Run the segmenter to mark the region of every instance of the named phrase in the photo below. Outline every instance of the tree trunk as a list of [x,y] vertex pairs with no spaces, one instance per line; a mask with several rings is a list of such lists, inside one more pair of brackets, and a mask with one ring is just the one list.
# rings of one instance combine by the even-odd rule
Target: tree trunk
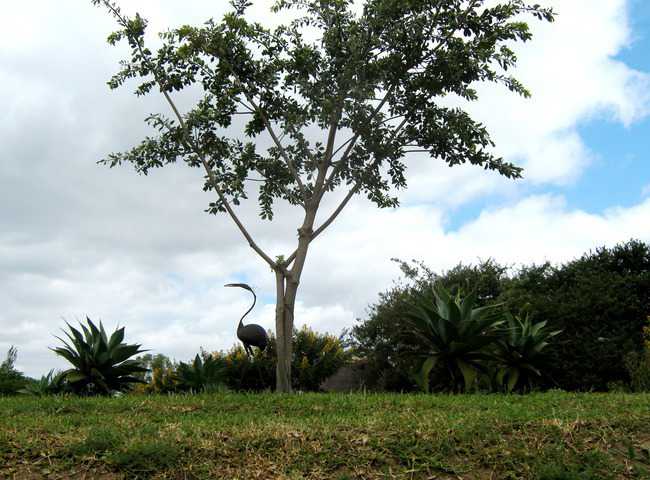
[[276,393],[291,393],[291,385],[292,336],[294,323],[294,311],[297,292],[308,249],[311,239],[317,207],[307,210],[302,227],[298,230],[299,238],[297,253],[291,270],[286,274],[279,270],[275,270],[276,278],[276,335],[277,355],[276,378]]
[[291,332],[289,333],[288,340],[286,335],[287,325],[292,318],[288,318],[285,300],[286,278],[282,271],[276,270],[276,351],[277,355],[276,374],[276,392],[281,393],[287,393],[291,392],[291,363],[292,351]]

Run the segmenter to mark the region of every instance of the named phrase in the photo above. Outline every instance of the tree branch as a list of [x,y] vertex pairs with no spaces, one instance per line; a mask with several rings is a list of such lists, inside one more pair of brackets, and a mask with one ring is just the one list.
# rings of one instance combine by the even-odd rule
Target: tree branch
[[[219,186],[213,172],[205,159],[205,155],[194,145],[182,116],[168,92],[164,88],[162,83],[157,74],[155,69],[144,52],[141,39],[137,38],[133,39],[137,45],[140,54],[150,70],[153,74],[154,78],[165,98],[175,115],[183,132],[184,137],[183,141],[189,149],[193,151],[199,156],[210,181],[226,210],[247,241],[250,247],[274,269],[278,267],[277,263],[272,260],[257,244],[247,230],[233,210]],[[125,19],[113,7],[109,2],[105,1],[105,5],[109,8],[122,24],[126,30],[128,24]]]
[[327,228],[336,218],[345,207],[352,197],[359,190],[360,184],[356,183],[343,200],[329,217],[313,232],[311,236],[311,241],[315,238]]
[[[361,134],[357,133],[349,140],[349,144],[347,148],[341,158],[341,162],[335,166],[325,184],[324,190],[328,190],[329,186],[332,184],[333,180],[343,164],[347,161],[348,156],[354,146],[360,135]],[[381,110],[388,101],[392,94],[395,86],[391,86],[382,100],[379,104],[373,111],[369,117],[368,122],[371,122],[374,118]]]
[[[264,112],[254,101],[248,93],[244,92],[246,98],[256,111],[258,111],[262,118],[267,130],[276,146],[279,150],[281,155],[285,161],[291,173],[298,185],[303,198],[303,202],[307,203],[307,191],[303,182],[291,159],[282,145]],[[237,83],[241,86],[243,86],[240,80],[237,78]]]

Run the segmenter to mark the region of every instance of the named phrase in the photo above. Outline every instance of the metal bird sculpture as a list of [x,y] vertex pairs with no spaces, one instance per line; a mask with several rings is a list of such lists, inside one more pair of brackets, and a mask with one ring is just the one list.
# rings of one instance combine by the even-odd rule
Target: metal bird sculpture
[[250,291],[253,295],[253,303],[240,319],[237,329],[237,338],[243,343],[246,353],[251,356],[253,355],[252,346],[258,347],[261,351],[265,350],[269,342],[268,336],[265,329],[259,325],[253,324],[244,325],[243,322],[244,317],[254,308],[256,301],[256,295],[249,285],[242,283],[233,283],[224,285],[226,287],[239,287]]

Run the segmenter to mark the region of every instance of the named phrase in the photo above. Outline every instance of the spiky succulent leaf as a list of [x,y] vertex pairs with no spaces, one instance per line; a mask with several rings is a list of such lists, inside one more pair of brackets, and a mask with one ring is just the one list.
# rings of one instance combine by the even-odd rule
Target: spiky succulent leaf
[[80,324],[83,333],[68,324],[69,331],[64,331],[71,344],[57,337],[65,346],[51,349],[56,353],[70,362],[74,368],[67,370],[61,374],[77,393],[94,393],[107,394],[113,391],[123,391],[132,383],[142,381],[133,375],[147,370],[140,363],[133,360],[128,360],[131,356],[144,351],[139,344],[129,345],[122,342],[124,335],[124,327],[115,331],[109,338],[101,322],[98,327],[87,317],[87,325]]
[[502,330],[501,338],[495,343],[495,351],[498,364],[498,372],[495,378],[497,383],[509,391],[516,389],[524,390],[531,389],[536,381],[540,380],[548,360],[543,351],[549,344],[549,339],[559,334],[561,331],[547,331],[545,321],[533,323],[528,316],[521,318],[507,313],[506,318],[506,323]]
[[478,371],[486,370],[484,366],[491,357],[487,349],[497,338],[497,329],[504,321],[501,306],[497,305],[488,307],[474,308],[476,297],[472,295],[463,298],[460,293],[453,296],[441,285],[435,284],[430,292],[426,292],[416,300],[411,310],[406,314],[410,327],[405,334],[413,340],[412,344],[425,345],[425,351],[420,353],[428,357],[434,357],[452,376],[457,388],[467,390],[476,380]]

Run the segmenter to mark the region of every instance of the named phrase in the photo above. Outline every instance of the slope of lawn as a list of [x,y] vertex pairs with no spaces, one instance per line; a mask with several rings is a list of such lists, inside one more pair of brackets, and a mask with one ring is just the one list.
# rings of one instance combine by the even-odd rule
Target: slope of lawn
[[19,397],[0,398],[0,478],[80,478],[94,479],[171,478],[175,479],[216,478],[234,479],[303,478],[344,479],[361,478],[448,479],[607,479],[650,478],[650,394],[578,394],[551,392],[524,396],[482,395],[309,394],[288,396],[268,394],[217,394],[190,396],[126,396],[119,398],[49,398]]

